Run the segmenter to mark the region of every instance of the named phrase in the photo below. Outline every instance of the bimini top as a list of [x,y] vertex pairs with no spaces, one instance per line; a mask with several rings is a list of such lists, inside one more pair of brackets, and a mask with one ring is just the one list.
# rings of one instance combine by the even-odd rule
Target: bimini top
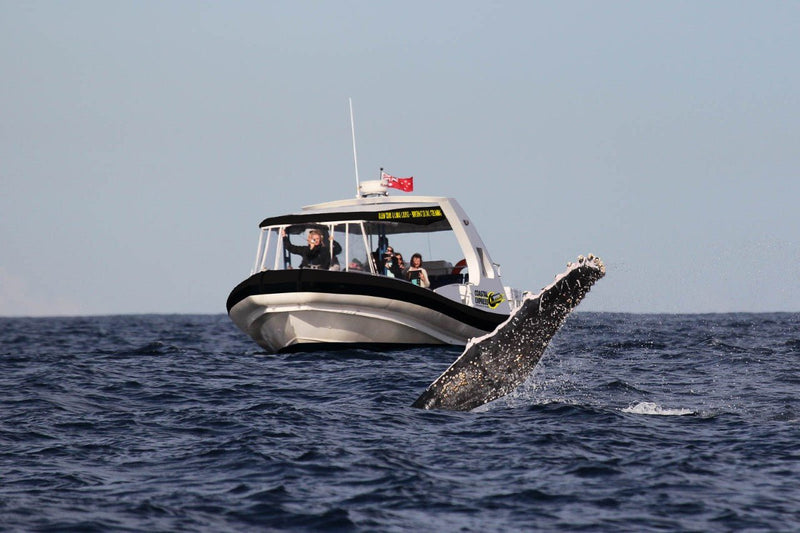
[[323,203],[303,207],[301,212],[297,213],[266,218],[260,223],[260,227],[278,226],[317,223],[323,220],[327,222],[350,221],[356,220],[377,222],[410,224],[426,226],[426,231],[442,231],[452,229],[446,214],[453,208],[454,200],[442,197],[410,197],[396,198],[384,196],[377,198],[360,198]]

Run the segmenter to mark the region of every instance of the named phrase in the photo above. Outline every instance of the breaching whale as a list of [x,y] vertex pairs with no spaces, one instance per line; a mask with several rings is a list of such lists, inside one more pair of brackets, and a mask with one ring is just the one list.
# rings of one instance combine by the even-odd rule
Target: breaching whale
[[521,306],[517,309],[491,333],[471,340],[460,357],[419,396],[411,406],[426,409],[442,409],[468,411],[512,392],[527,379],[541,358],[549,342],[564,322],[573,308],[579,304],[595,282],[605,275],[605,267],[601,259],[590,254],[587,258],[579,255],[577,262],[568,264],[568,268],[538,294],[526,296]]

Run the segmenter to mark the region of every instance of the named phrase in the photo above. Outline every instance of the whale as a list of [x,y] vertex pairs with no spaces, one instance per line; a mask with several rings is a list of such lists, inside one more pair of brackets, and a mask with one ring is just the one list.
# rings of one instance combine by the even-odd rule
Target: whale
[[468,411],[511,393],[529,377],[542,357],[550,341],[563,324],[570,313],[581,301],[595,283],[605,275],[605,265],[599,257],[589,256],[578,256],[577,261],[568,263],[566,271],[556,276],[554,281],[535,295],[530,293],[525,296],[521,305],[489,334],[469,340],[462,354],[413,402],[412,407],[423,409],[437,409],[457,411]]

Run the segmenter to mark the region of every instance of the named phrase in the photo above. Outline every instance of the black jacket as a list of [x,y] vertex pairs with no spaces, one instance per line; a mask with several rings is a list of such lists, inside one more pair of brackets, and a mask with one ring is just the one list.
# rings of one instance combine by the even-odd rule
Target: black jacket
[[[331,255],[330,248],[323,244],[317,246],[312,249],[307,245],[303,246],[291,244],[288,235],[284,239],[284,248],[288,250],[292,253],[301,256],[302,260],[300,264],[300,268],[314,268],[329,269],[331,264]],[[335,251],[338,243],[335,243],[334,250]]]
[[397,278],[401,278],[403,274],[402,273],[399,263],[396,257],[393,255],[388,258],[385,256],[382,258],[377,259],[377,265],[380,273],[388,276],[391,271],[392,276]]

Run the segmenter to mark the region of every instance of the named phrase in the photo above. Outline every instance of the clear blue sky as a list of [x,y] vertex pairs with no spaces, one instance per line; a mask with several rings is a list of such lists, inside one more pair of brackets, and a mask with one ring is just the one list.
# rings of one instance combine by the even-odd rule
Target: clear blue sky
[[155,313],[222,313],[229,290],[248,275],[254,257],[259,220],[311,204],[355,195],[347,99],[354,98],[360,176],[373,179],[382,165],[397,176],[415,175],[416,193],[457,197],[479,229],[509,285],[538,291],[580,253],[594,252],[605,259],[609,272],[581,306],[582,310],[649,312],[800,311],[800,3],[790,1],[644,2],[428,1],[142,2],[1,0],[0,17],[0,315]]

